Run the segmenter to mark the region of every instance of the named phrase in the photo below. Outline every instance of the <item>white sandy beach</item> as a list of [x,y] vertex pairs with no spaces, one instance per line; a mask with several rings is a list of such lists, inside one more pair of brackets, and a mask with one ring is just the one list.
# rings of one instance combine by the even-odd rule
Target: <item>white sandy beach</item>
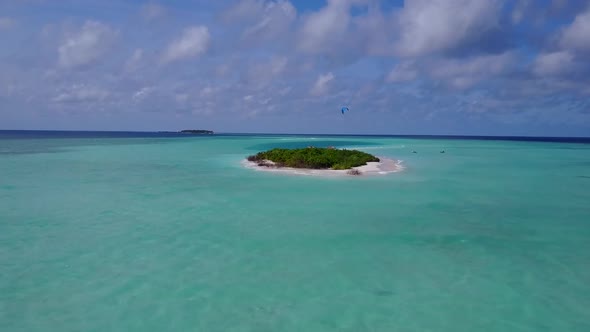
[[[331,177],[336,176],[345,176],[350,177],[359,176],[359,175],[352,175],[348,174],[348,170],[316,169],[303,169],[287,167],[279,167],[281,168],[262,166],[258,166],[257,162],[253,162],[243,159],[242,164],[246,167],[262,171],[283,173],[297,175],[327,176]],[[403,170],[403,167],[400,160],[391,159],[377,156],[381,160],[378,162],[370,162],[365,165],[352,168],[361,172],[360,176],[372,175],[384,175],[399,172]],[[274,164],[270,161],[266,162],[270,164]]]

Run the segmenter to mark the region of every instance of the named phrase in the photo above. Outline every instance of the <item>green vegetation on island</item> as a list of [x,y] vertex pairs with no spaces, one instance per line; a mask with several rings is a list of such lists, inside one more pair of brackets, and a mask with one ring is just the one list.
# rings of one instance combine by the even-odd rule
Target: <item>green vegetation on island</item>
[[180,133],[189,134],[212,134],[215,132],[208,130],[181,130]]
[[312,147],[293,149],[276,148],[249,156],[248,161],[255,162],[260,166],[275,167],[286,167],[316,169],[326,169],[343,170],[350,169],[354,167],[366,165],[367,162],[380,162],[379,158],[367,153],[358,150],[336,149],[332,147],[325,148]]

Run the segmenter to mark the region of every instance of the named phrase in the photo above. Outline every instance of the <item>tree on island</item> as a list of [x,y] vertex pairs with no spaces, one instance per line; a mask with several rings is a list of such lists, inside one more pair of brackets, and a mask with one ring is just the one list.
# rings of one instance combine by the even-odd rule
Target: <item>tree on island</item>
[[286,167],[316,169],[323,169],[344,170],[365,165],[369,162],[380,162],[379,158],[367,153],[358,150],[336,149],[332,147],[325,148],[312,147],[293,149],[276,148],[249,156],[248,161],[255,162],[260,166],[275,167]]

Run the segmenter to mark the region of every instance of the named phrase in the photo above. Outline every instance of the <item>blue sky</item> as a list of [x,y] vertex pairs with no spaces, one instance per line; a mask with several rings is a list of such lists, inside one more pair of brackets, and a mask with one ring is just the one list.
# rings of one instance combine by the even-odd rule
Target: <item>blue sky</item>
[[[210,129],[220,132],[271,132],[294,133],[519,135],[590,136],[590,0],[332,0],[326,1],[248,0],[175,0],[158,2],[133,0],[0,0],[0,129],[117,130],[147,130]],[[351,111],[342,116],[340,108],[346,105]]]

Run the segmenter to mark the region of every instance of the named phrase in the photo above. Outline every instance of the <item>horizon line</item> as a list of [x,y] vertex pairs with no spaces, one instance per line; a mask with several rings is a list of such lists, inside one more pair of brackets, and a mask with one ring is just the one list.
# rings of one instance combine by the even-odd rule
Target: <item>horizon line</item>
[[[477,137],[500,138],[565,138],[571,138],[590,139],[590,136],[538,136],[516,135],[499,135],[477,134],[382,134],[378,133],[374,134],[335,133],[284,133],[262,132],[217,132],[212,130],[213,134],[224,135],[296,135],[319,136],[382,136],[405,137]],[[181,130],[191,130],[193,129],[166,130],[76,130],[68,129],[64,130],[60,129],[0,129],[0,132],[79,132],[130,133],[181,133]]]

